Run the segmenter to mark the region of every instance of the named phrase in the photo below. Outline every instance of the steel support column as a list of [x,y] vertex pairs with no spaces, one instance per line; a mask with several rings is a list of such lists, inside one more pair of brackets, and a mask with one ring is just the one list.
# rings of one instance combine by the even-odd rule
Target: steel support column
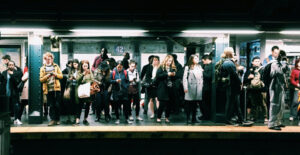
[[31,32],[28,37],[28,44],[29,49],[28,58],[29,78],[29,115],[28,113],[29,120],[29,124],[41,124],[42,122],[42,91],[39,74],[40,72],[40,68],[42,64],[42,52],[43,40],[42,36],[38,36]]

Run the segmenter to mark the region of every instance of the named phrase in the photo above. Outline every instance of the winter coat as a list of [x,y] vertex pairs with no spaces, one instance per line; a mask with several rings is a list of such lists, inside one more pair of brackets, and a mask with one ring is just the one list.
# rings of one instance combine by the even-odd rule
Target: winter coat
[[173,81],[173,86],[175,86],[175,82],[177,78],[179,78],[177,74],[173,77],[169,77],[168,74],[168,72],[161,67],[159,67],[156,74],[156,79],[155,77],[154,83],[157,87],[157,94],[158,100],[163,101],[169,101],[171,96],[174,94],[172,94],[174,89],[175,88],[169,88],[167,85],[169,79],[172,83]]
[[194,69],[190,69],[187,65],[184,70],[183,80],[183,84],[184,90],[188,90],[187,94],[186,92],[185,95],[185,100],[192,101],[198,101],[202,100],[203,81],[203,70],[201,66],[200,65],[196,66],[195,65]]
[[[63,75],[58,65],[54,63],[53,62],[54,69],[54,73],[58,74],[57,75],[55,78],[54,87],[54,91],[61,91],[61,88],[60,79],[64,78],[63,77]],[[44,64],[40,69],[40,81],[42,84],[43,90],[43,94],[48,94],[48,92],[47,79],[48,79],[46,71],[45,72],[46,65]]]
[[20,99],[23,100],[28,100],[28,91],[29,87],[28,89],[29,83],[29,78],[28,80],[29,76],[28,72],[25,72],[22,78],[22,81],[25,81],[23,89],[21,95]]

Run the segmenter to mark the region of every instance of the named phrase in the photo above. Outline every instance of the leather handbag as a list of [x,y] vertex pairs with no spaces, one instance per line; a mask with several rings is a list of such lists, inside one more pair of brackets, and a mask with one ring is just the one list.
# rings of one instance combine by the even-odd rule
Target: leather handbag
[[70,92],[71,88],[69,87],[67,87],[64,92],[64,99],[66,100],[70,100]]

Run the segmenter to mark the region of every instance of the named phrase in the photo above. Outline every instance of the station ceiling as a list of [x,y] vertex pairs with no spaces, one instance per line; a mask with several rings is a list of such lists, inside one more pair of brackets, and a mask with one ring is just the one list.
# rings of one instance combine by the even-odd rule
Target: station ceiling
[[300,1],[296,0],[248,0],[232,1],[218,0],[194,1],[190,0],[178,1],[174,1],[152,0],[147,1],[139,0],[103,0],[99,1],[93,0],[75,0],[71,1],[55,0],[33,0],[19,1],[12,0],[8,1],[2,1],[2,5],[0,5],[0,26],[6,26],[10,27],[17,26],[37,26],[48,27],[60,31],[75,28],[134,28],[145,29],[155,31],[177,31],[189,29],[206,28],[252,28],[260,30],[278,31],[284,29],[295,29],[300,28]]

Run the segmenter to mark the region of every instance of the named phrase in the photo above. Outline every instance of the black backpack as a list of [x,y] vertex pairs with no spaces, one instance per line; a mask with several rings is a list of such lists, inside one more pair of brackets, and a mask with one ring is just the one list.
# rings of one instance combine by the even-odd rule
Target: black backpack
[[271,71],[271,67],[272,63],[268,63],[267,65],[262,68],[261,69],[261,76],[262,80],[264,83],[267,88],[270,84],[272,79],[270,75]]

